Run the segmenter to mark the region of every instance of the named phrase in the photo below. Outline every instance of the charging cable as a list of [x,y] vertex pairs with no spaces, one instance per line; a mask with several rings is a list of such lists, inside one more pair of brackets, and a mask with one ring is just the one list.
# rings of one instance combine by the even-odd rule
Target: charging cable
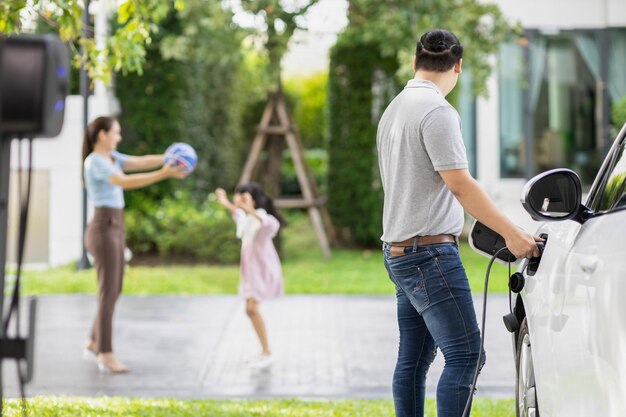
[[494,262],[499,254],[505,250],[508,250],[506,246],[495,252],[495,253],[491,258],[488,265],[485,278],[482,315],[481,332],[481,338],[479,352],[479,358],[473,378],[467,402],[463,412],[462,417],[468,417],[477,380],[481,369],[484,362],[482,362],[483,357],[485,334],[486,310],[487,305],[488,285],[491,269]]
[[[479,358],[470,389],[470,393],[463,412],[462,417],[468,417],[470,411],[472,399],[476,386],[478,376],[484,363],[482,361],[483,357],[485,336],[486,316],[488,290],[488,286],[491,269],[494,262],[497,258],[499,254],[505,250],[508,250],[506,246],[498,250],[491,258],[486,271],[484,289],[482,314],[481,333],[481,337]],[[541,254],[543,252],[544,242],[536,242]],[[522,267],[521,274],[528,267],[529,263],[528,262]],[[509,309],[511,309],[511,291],[509,291]],[[508,263],[509,269],[509,277],[511,277],[511,262]]]

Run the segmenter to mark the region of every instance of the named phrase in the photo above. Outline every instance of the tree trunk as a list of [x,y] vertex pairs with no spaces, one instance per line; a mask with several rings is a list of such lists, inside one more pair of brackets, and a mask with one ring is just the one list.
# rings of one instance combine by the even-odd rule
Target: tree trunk
[[268,143],[266,148],[267,156],[263,173],[262,185],[266,193],[273,198],[280,196],[281,192],[281,183],[280,185],[281,175],[282,157],[285,144],[281,137],[272,135],[268,137]]

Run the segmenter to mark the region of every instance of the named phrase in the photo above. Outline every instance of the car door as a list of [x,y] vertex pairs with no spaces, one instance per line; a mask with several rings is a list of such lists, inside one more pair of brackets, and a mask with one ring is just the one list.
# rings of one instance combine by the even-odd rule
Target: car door
[[562,382],[567,378],[563,369],[580,355],[571,339],[575,332],[569,330],[576,326],[571,313],[568,309],[568,278],[567,261],[582,227],[579,223],[572,220],[544,223],[535,234],[547,236],[547,241],[539,267],[534,275],[527,268],[525,273],[526,283],[523,294],[526,316],[528,324],[534,365],[534,373],[538,406],[542,417],[554,417],[558,415],[567,394]]
[[626,147],[622,130],[595,182],[586,204],[591,210],[589,218],[582,225],[571,220],[545,224],[539,231],[548,235],[548,243],[536,275],[530,278],[526,288],[527,310],[530,323],[540,415],[548,417],[575,416],[621,416],[626,408],[626,315],[626,300],[622,301],[626,288]]
[[577,403],[577,412],[582,415],[623,416],[626,409],[626,302],[622,299],[626,293],[626,139],[623,134],[616,143],[611,152],[587,203],[593,213],[591,218],[584,223],[567,260],[568,287],[567,307],[579,324],[578,336],[574,339],[580,356],[571,359],[585,361],[586,367],[577,367],[573,364],[563,364],[564,370],[575,368],[571,373],[564,372],[565,377],[576,377],[582,384],[565,392],[570,393],[564,400]]

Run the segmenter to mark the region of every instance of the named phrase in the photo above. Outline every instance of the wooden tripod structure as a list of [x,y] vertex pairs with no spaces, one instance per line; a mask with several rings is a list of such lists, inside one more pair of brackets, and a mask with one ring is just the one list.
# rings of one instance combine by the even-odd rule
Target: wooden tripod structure
[[285,140],[292,156],[302,196],[298,198],[276,198],[274,201],[277,208],[299,208],[307,210],[316,233],[323,253],[326,258],[331,258],[330,244],[334,242],[334,231],[330,217],[325,206],[326,198],[321,196],[314,178],[310,172],[304,158],[303,149],[297,127],[293,124],[289,115],[283,94],[279,91],[268,94],[269,98],[264,111],[238,184],[247,183],[253,179],[263,151],[269,140]]

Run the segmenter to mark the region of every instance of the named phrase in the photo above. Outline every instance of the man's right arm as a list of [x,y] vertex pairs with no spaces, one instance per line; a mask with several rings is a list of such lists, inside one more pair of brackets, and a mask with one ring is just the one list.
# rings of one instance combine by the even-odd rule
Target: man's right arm
[[467,169],[458,169],[454,170],[438,171],[446,185],[467,212],[479,221],[504,237],[509,251],[517,257],[526,257],[539,256],[540,254],[535,242],[542,239],[533,236],[515,225],[500,211],[477,181],[472,177]]

